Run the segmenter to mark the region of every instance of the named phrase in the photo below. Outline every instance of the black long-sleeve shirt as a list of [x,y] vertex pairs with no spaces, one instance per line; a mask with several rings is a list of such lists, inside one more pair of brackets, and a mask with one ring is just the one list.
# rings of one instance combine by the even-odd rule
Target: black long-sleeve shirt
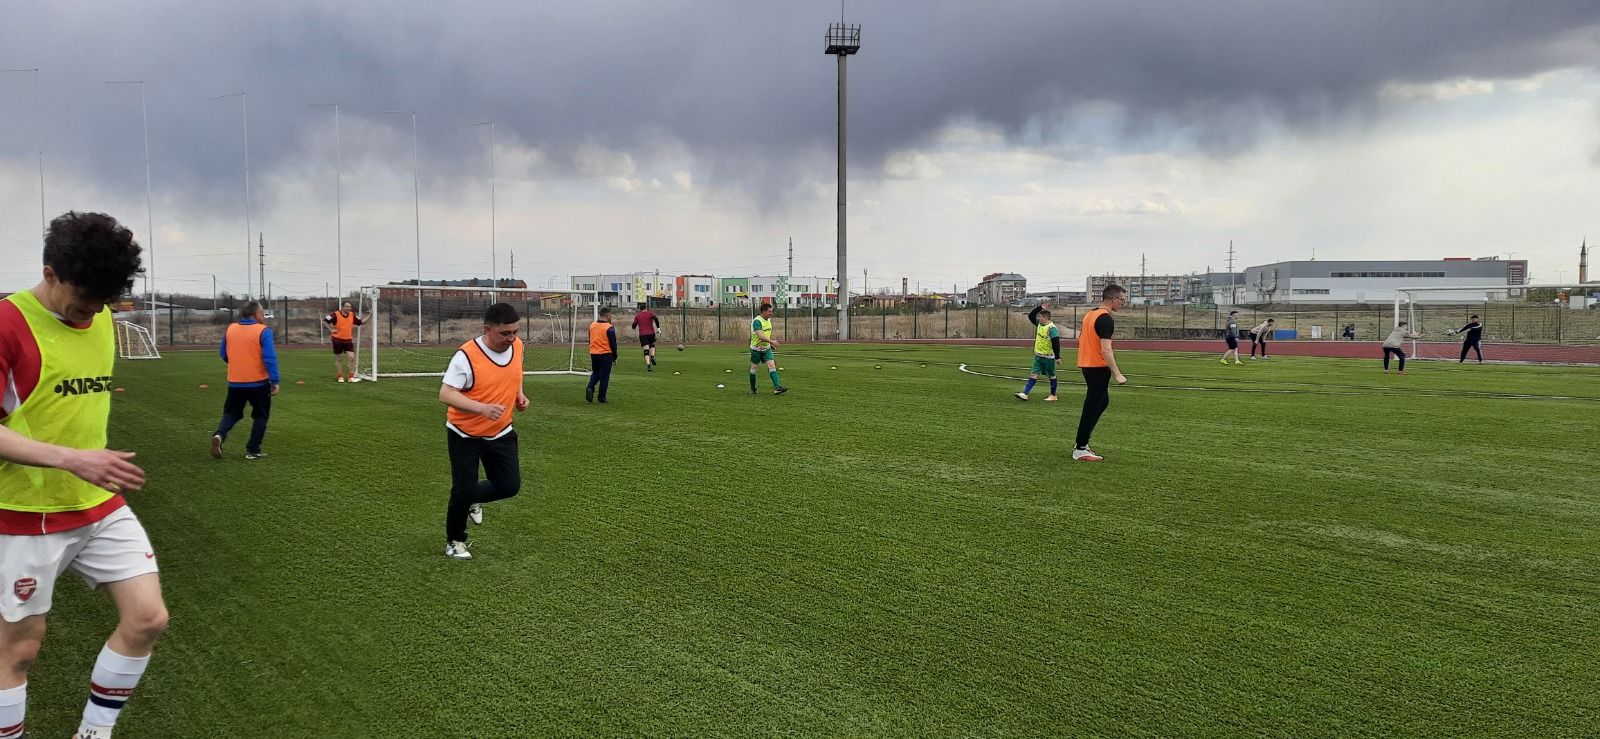
[[1467,333],[1465,341],[1469,343],[1475,343],[1481,341],[1481,336],[1483,327],[1481,323],[1477,321],[1472,321],[1457,330],[1457,333]]

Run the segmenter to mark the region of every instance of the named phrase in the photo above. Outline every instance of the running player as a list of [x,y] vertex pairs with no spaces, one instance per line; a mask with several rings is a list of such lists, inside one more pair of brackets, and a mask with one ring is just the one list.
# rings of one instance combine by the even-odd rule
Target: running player
[[41,283],[0,301],[0,589],[0,738],[23,736],[28,672],[40,651],[57,577],[71,569],[92,587],[107,590],[118,612],[118,624],[93,665],[87,701],[75,739],[107,739],[146,668],[154,645],[168,623],[154,552],[144,529],[121,495],[144,486],[144,472],[131,461],[135,454],[105,449],[116,351],[112,313],[105,306],[131,287],[140,270],[140,249],[130,231],[106,214],[69,212],[53,220],[46,234]]
[[[523,390],[523,344],[518,337],[522,320],[513,306],[498,302],[486,310],[482,335],[464,343],[452,358],[440,388],[439,399],[447,408],[446,436],[452,483],[446,518],[446,556],[461,560],[471,559],[466,529],[468,519],[478,526],[483,523],[483,504],[518,495],[521,483],[518,437],[512,424],[515,411],[527,410],[529,401]],[[479,480],[480,464],[486,479]]]
[[1452,335],[1465,333],[1466,336],[1462,346],[1458,363],[1464,363],[1469,349],[1475,352],[1478,363],[1482,363],[1483,359],[1481,348],[1481,339],[1483,327],[1477,315],[1471,315],[1468,323],[1459,329],[1451,331]]
[[1227,348],[1221,357],[1221,363],[1227,365],[1231,353],[1234,365],[1242,364],[1238,356],[1240,331],[1238,319],[1238,311],[1234,310],[1229,312],[1226,323],[1224,336]]
[[1050,393],[1045,400],[1049,402],[1056,402],[1058,382],[1056,371],[1056,365],[1060,358],[1060,335],[1058,327],[1053,323],[1048,301],[1044,301],[1028,313],[1029,322],[1036,326],[1036,334],[1030,375],[1023,391],[1014,394],[1019,400],[1028,401],[1030,393],[1041,375],[1047,376],[1050,382]]
[[644,356],[647,371],[653,371],[653,366],[657,363],[656,354],[657,332],[661,325],[659,318],[647,306],[636,314],[630,326],[637,331]]
[[759,315],[754,318],[751,325],[749,382],[750,394],[757,394],[757,370],[762,363],[766,365],[773,388],[773,395],[779,395],[786,393],[788,389],[782,386],[776,364],[774,350],[780,343],[773,338],[771,317],[773,312],[773,306],[769,303],[761,303]]
[[335,361],[337,381],[343,384],[348,376],[350,382],[360,382],[355,373],[355,357],[356,347],[354,337],[355,327],[363,325],[369,316],[355,315],[352,303],[347,301],[342,304],[341,309],[324,317],[324,322],[330,326],[332,348]]
[[222,459],[223,445],[229,432],[242,419],[245,405],[251,406],[252,428],[245,449],[245,460],[256,460],[265,457],[262,447],[270,413],[271,399],[279,393],[280,381],[272,330],[262,322],[263,310],[257,301],[249,301],[241,311],[241,319],[229,327],[220,344],[219,353],[228,367],[228,389],[220,422],[211,440],[211,457]]
[[1093,431],[1102,415],[1109,405],[1109,386],[1113,378],[1118,385],[1125,384],[1127,380],[1118,367],[1113,350],[1112,337],[1116,328],[1112,313],[1118,312],[1126,300],[1127,291],[1119,285],[1109,284],[1103,289],[1101,305],[1085,315],[1078,339],[1078,365],[1084,377],[1087,390],[1079,423],[1073,457],[1077,461],[1102,461],[1103,457],[1090,450],[1088,445]]

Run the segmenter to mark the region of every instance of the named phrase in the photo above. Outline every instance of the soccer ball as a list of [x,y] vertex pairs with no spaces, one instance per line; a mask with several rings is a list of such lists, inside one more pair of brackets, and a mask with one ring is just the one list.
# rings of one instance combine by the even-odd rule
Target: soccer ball
[[685,350],[685,345],[681,343],[680,343],[676,345],[676,350],[681,352]]

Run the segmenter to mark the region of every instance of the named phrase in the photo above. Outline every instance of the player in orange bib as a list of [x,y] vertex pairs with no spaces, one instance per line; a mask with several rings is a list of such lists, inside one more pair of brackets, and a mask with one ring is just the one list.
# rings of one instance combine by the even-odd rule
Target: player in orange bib
[[130,288],[140,270],[140,248],[130,231],[105,214],[69,212],[53,220],[46,235],[41,283],[0,301],[0,738],[23,737],[29,671],[40,650],[57,580],[69,570],[112,597],[119,622],[94,663],[87,701],[75,739],[106,739],[135,688],[168,621],[154,553],[147,534],[121,495],[142,488],[145,473],[132,463],[133,454],[106,449],[116,353],[113,317],[106,305]]
[[1084,377],[1087,390],[1080,419],[1072,458],[1078,461],[1102,461],[1103,457],[1090,450],[1088,445],[1093,431],[1100,418],[1109,405],[1109,386],[1113,378],[1119,386],[1127,381],[1118,368],[1112,345],[1115,323],[1112,314],[1118,311],[1126,300],[1127,291],[1119,285],[1109,284],[1104,288],[1100,305],[1085,315],[1078,337],[1078,365]]
[[369,316],[356,315],[351,302],[345,300],[340,310],[324,316],[324,323],[330,325],[331,341],[335,361],[337,381],[343,383],[348,376],[350,382],[358,382],[355,372],[356,347],[354,333],[357,326],[364,325]]
[[[522,320],[513,306],[499,302],[486,310],[482,335],[463,344],[449,363],[438,397],[447,407],[446,435],[452,482],[446,517],[446,556],[463,560],[471,559],[466,529],[468,519],[480,526],[483,522],[483,504],[515,496],[520,491],[521,479],[517,434],[512,424],[514,411],[526,410],[530,402],[523,391],[523,345],[518,336]],[[481,465],[486,479],[478,478]]]

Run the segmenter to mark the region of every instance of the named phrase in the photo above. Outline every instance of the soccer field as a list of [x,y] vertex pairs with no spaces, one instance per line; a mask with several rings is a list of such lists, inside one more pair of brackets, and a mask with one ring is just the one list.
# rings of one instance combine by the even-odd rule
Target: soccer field
[[[1120,353],[1131,386],[1117,388],[1093,443],[1106,463],[1069,461],[1083,388],[1072,370],[1056,403],[1018,402],[1028,349],[939,346],[784,345],[779,355],[788,396],[746,394],[747,351],[726,345],[663,351],[658,371],[646,375],[634,349],[623,352],[607,406],[585,404],[582,377],[529,377],[530,411],[518,417],[525,481],[521,496],[488,506],[468,563],[442,556],[448,469],[435,379],[335,385],[326,352],[287,351],[264,461],[241,459],[248,418],[236,429],[221,463],[206,455],[225,387],[223,366],[211,351],[119,364],[111,443],[138,452],[151,484],[130,499],[158,548],[172,620],[118,737],[501,737],[546,735],[1171,736],[1253,735],[1576,736],[1600,726],[1600,491],[1594,458],[1600,422],[1600,371],[1581,368],[1414,363],[1408,376],[1383,375],[1374,361],[1289,358],[1225,368],[1211,355]],[[43,656],[30,681],[30,724],[36,736],[67,735],[76,724],[91,663],[115,618],[110,602],[63,578]]]

